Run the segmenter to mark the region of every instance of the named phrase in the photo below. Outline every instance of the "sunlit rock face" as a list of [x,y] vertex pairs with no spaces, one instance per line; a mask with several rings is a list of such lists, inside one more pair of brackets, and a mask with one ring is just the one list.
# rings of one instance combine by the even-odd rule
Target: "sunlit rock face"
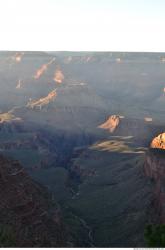
[[42,65],[36,72],[34,76],[34,79],[38,80],[47,70],[50,65],[55,61],[55,58],[51,59],[48,63]]
[[117,115],[113,115],[109,117],[107,121],[99,126],[99,128],[105,129],[111,131],[109,132],[113,133],[119,124],[120,120],[119,116]]
[[27,105],[27,107],[33,108],[32,109],[36,107],[40,107],[40,110],[43,106],[48,105],[51,101],[55,101],[53,100],[55,99],[57,95],[56,90],[51,91],[46,97],[43,97],[38,100],[30,101]]
[[47,69],[47,64],[43,64],[40,69],[37,70],[35,76],[34,77],[35,79],[39,79],[44,73]]
[[64,78],[63,72],[59,69],[58,68],[55,72],[54,79],[55,82],[61,84],[63,82]]
[[161,133],[163,134],[160,134],[152,140],[150,147],[152,148],[165,149],[165,133]]
[[22,119],[19,117],[14,116],[11,112],[7,112],[5,113],[0,113],[0,124],[4,124],[4,123],[6,124],[9,123],[7,124],[11,123],[9,124],[13,123],[11,124],[18,123],[22,122]]

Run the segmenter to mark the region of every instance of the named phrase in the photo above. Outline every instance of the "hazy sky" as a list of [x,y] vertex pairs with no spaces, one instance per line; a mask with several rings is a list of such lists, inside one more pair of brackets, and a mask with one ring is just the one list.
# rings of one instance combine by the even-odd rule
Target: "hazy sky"
[[0,0],[0,50],[47,50],[51,51],[64,50],[70,50],[121,51],[165,51],[165,0]]

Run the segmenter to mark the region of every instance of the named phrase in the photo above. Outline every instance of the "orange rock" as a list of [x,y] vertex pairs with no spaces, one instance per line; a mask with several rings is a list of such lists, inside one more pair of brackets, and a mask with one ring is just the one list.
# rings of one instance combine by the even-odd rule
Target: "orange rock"
[[109,117],[107,121],[99,126],[99,128],[106,129],[110,131],[111,133],[114,132],[114,131],[117,127],[119,125],[120,119],[118,115],[113,115]]
[[43,64],[36,72],[34,77],[37,81],[47,70],[49,65],[50,66],[55,60],[55,58],[54,58],[47,63],[48,64]]
[[57,95],[56,90],[51,91],[46,97],[44,97],[40,98],[40,99],[28,102],[27,107],[33,108],[36,107],[40,107],[41,110],[42,106],[47,105],[52,101],[54,101],[54,99],[55,99]]
[[156,148],[165,149],[165,133],[161,133],[163,134],[160,134],[152,140],[150,147],[152,148]]
[[63,82],[64,78],[63,72],[59,69],[58,68],[55,72],[54,79],[55,82],[60,84],[61,83]]

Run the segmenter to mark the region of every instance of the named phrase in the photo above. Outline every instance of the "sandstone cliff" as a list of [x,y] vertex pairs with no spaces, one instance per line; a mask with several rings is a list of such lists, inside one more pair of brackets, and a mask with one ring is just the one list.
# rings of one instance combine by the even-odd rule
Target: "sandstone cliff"
[[151,148],[156,148],[165,149],[165,133],[161,133],[163,134],[160,134],[152,140],[151,144]]
[[119,116],[117,115],[113,115],[109,117],[106,122],[100,125],[99,128],[105,129],[111,131],[109,132],[113,133],[119,124],[120,120]]

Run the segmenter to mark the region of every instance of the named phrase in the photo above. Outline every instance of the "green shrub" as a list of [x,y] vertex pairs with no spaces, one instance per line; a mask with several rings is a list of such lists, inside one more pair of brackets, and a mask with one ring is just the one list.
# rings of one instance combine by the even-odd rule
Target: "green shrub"
[[165,225],[147,225],[145,230],[145,234],[144,234],[146,242],[148,247],[165,247]]
[[4,226],[0,226],[0,247],[15,247],[16,243],[15,235],[11,227],[10,226],[2,225]]

